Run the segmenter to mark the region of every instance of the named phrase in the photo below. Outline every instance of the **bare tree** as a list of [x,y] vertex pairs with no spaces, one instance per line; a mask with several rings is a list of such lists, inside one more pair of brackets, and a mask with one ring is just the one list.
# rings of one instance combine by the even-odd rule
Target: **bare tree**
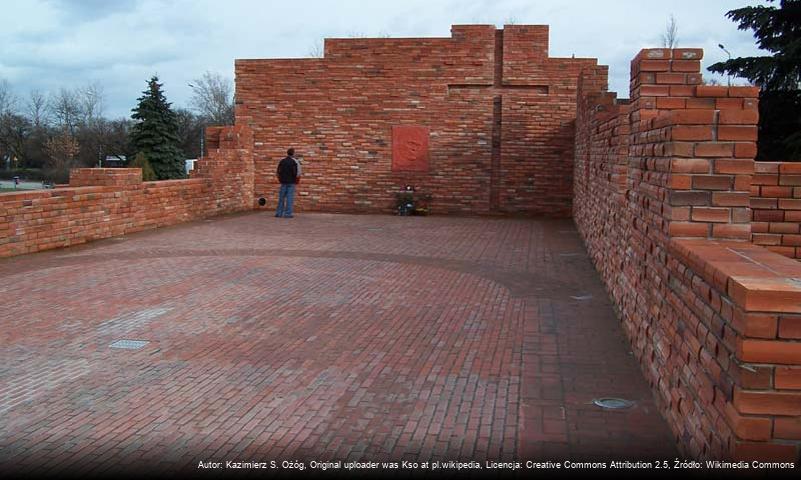
[[125,155],[128,143],[127,132],[129,120],[111,121],[104,117],[105,98],[102,87],[96,83],[91,83],[75,88],[62,88],[50,95],[34,89],[21,103],[14,97],[7,81],[0,80],[0,159],[12,160],[16,165],[26,168],[36,168],[43,167],[52,174],[56,173],[60,180],[64,180],[68,167],[78,165],[97,165],[106,155]]
[[105,105],[105,97],[103,89],[98,83],[90,83],[83,87],[76,89],[76,96],[79,102],[82,120],[85,123],[91,123],[103,117]]
[[201,149],[203,146],[203,129],[204,119],[189,110],[182,108],[175,108],[175,113],[178,129],[179,145],[186,158],[198,158],[202,156]]
[[106,154],[120,159],[124,159],[123,157],[129,147],[129,132],[133,124],[132,119],[123,117],[116,120],[108,121],[108,126],[107,149]]
[[662,36],[662,46],[665,48],[676,48],[678,45],[678,33],[677,22],[675,16],[671,14],[667,23],[665,31]]
[[21,151],[19,143],[20,135],[24,133],[24,125],[23,118],[16,114],[16,106],[17,100],[13,93],[7,80],[4,79],[0,81],[0,158],[3,162],[5,168],[5,162],[12,160],[18,161]]
[[16,98],[11,90],[9,83],[5,78],[0,81],[0,115],[7,115],[15,112],[16,108]]
[[17,163],[24,165],[26,162],[26,141],[30,133],[30,124],[25,117],[12,112],[8,112],[0,116],[0,158],[7,157]]
[[49,115],[46,95],[38,90],[30,90],[28,101],[26,106],[29,119],[35,128],[39,128],[46,127],[49,123]]
[[74,136],[82,117],[80,100],[74,91],[62,87],[57,94],[52,95],[49,100],[49,109],[53,116],[57,126],[67,130],[71,136]]
[[190,101],[190,105],[211,124],[224,125],[232,125],[234,121],[234,95],[232,82],[219,74],[206,71],[201,78],[194,79],[190,85],[193,89],[194,93]]
[[309,49],[307,53],[309,57],[314,58],[324,58],[324,47],[323,40],[317,40]]
[[49,109],[52,114],[57,125],[68,129],[73,137],[78,127],[82,127],[97,121],[103,117],[105,99],[102,87],[96,83],[90,83],[84,86],[71,89],[61,88],[57,94],[51,96],[49,100]]

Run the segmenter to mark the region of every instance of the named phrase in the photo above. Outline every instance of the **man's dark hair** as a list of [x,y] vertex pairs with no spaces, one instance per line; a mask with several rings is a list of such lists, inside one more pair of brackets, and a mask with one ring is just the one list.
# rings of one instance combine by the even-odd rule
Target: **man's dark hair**
[[294,148],[289,148],[287,151],[287,155],[289,156],[293,156],[295,152]]

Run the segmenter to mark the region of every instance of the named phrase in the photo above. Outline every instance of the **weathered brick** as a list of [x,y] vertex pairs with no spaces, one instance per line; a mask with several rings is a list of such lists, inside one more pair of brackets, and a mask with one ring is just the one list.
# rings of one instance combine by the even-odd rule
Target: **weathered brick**
[[731,87],[728,87],[728,93],[730,97],[739,97],[754,98],[758,98],[759,94],[759,87],[745,86],[735,86]]
[[778,321],[778,315],[771,314],[744,312],[740,309],[735,309],[732,321],[734,328],[740,332],[744,337],[763,338],[771,339],[776,338]]
[[736,389],[734,393],[734,406],[739,412],[749,414],[801,415],[801,392],[795,393],[784,392],[758,391],[747,391]]
[[709,192],[693,191],[672,191],[670,195],[670,204],[674,206],[706,206],[710,205],[711,196]]
[[797,440],[801,440],[801,417],[780,417],[775,419],[775,423],[774,427],[775,437],[779,439]]
[[723,191],[732,189],[733,183],[733,177],[726,175],[693,175],[692,180],[692,188],[700,190],[719,190]]
[[782,316],[779,322],[779,329],[778,334],[780,338],[791,339],[801,339],[801,317],[795,316]]
[[741,341],[738,346],[738,357],[747,362],[762,363],[794,364],[795,365],[801,364],[801,343],[747,339]]
[[737,207],[741,206],[745,207],[750,205],[750,198],[748,193],[740,192],[712,192],[712,205],[717,206]]
[[[738,159],[716,159],[714,162],[714,173],[729,174],[751,175],[754,171],[754,163],[752,160]],[[750,184],[750,177],[749,179],[748,178]]]
[[716,223],[723,222],[728,222],[732,219],[730,217],[731,210],[727,208],[697,207],[692,207],[691,220],[699,222],[712,222]]
[[754,125],[758,123],[758,112],[755,110],[747,110],[725,109],[719,112],[718,120],[720,124],[729,125]]
[[736,142],[734,149],[734,156],[738,158],[746,158],[753,159],[756,155],[756,146],[755,142]]
[[671,71],[676,72],[683,72],[692,73],[700,71],[700,60],[683,60],[685,59],[677,60],[674,59],[671,63]]
[[762,441],[770,440],[772,434],[773,422],[770,417],[765,417],[745,416],[740,414],[729,403],[726,407],[726,418],[728,423],[739,439]]
[[749,240],[751,237],[751,228],[750,224],[714,224],[712,231],[712,236],[716,238],[727,239],[732,239]]
[[723,86],[710,86],[702,85],[697,87],[696,88],[696,95],[699,97],[728,97],[728,88]]
[[671,161],[671,172],[682,173],[712,173],[711,170],[710,161],[706,159],[692,158],[673,158]]
[[757,141],[757,126],[750,126],[738,125],[736,126],[728,125],[726,126],[719,126],[717,129],[717,139],[721,141]]
[[678,237],[698,237],[705,238],[709,236],[710,226],[708,223],[691,222],[670,222],[668,231],[671,236]]
[[801,368],[795,367],[776,367],[775,378],[776,388],[782,389],[801,390]]
[[794,462],[798,455],[798,448],[796,445],[762,442],[742,442],[738,441],[734,443],[732,455],[733,460],[755,461],[776,462]]
[[709,142],[707,143],[700,143],[695,146],[695,155],[699,157],[729,157],[733,156],[734,148],[734,144],[728,143]]

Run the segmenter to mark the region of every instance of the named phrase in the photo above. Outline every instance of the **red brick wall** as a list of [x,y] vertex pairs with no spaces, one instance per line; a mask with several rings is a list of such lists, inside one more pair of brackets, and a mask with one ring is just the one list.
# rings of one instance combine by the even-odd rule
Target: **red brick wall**
[[[557,59],[548,57],[548,26],[507,26],[502,31],[490,26],[453,26],[451,38],[387,39],[326,39],[324,59],[262,60],[236,60],[236,123],[250,125],[254,131],[255,193],[265,195],[273,206],[277,190],[274,179],[275,166],[290,145],[304,158],[303,176],[296,199],[300,210],[372,212],[389,212],[394,208],[395,192],[408,183],[433,195],[431,212],[468,214],[517,213],[569,216],[571,211],[573,138],[577,79],[580,69],[596,69],[604,85],[606,72],[591,59]],[[430,128],[430,172],[392,172],[392,127],[396,125],[417,125]]]
[[755,173],[751,188],[751,207],[753,211],[752,234],[752,242],[791,258],[801,258],[801,164],[786,162],[755,162]]
[[199,160],[195,178],[184,180],[142,182],[140,169],[74,169],[70,176],[70,186],[66,188],[0,194],[0,258],[73,245],[230,212],[252,209],[253,170],[251,156],[252,135],[246,127],[226,127],[209,130],[209,156]]
[[[700,49],[645,49],[632,61],[631,104],[616,101],[614,94],[583,90],[584,83],[595,86],[593,73],[582,76],[577,112],[574,217],[590,254],[609,291],[635,353],[684,452],[696,458],[779,458],[797,462],[801,440],[798,427],[801,393],[795,381],[801,364],[801,352],[795,339],[800,290],[789,278],[801,275],[800,265],[746,242],[751,238],[750,190],[754,166],[757,115],[756,88],[700,86]],[[764,400],[763,407],[756,407],[751,398]],[[785,335],[777,326],[786,318]]]

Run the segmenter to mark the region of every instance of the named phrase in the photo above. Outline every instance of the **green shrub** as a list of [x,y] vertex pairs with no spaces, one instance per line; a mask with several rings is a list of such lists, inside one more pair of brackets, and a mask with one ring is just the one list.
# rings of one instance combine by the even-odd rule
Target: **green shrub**
[[142,181],[153,181],[157,180],[156,175],[152,167],[145,154],[141,152],[139,152],[127,167],[132,168],[142,168]]

